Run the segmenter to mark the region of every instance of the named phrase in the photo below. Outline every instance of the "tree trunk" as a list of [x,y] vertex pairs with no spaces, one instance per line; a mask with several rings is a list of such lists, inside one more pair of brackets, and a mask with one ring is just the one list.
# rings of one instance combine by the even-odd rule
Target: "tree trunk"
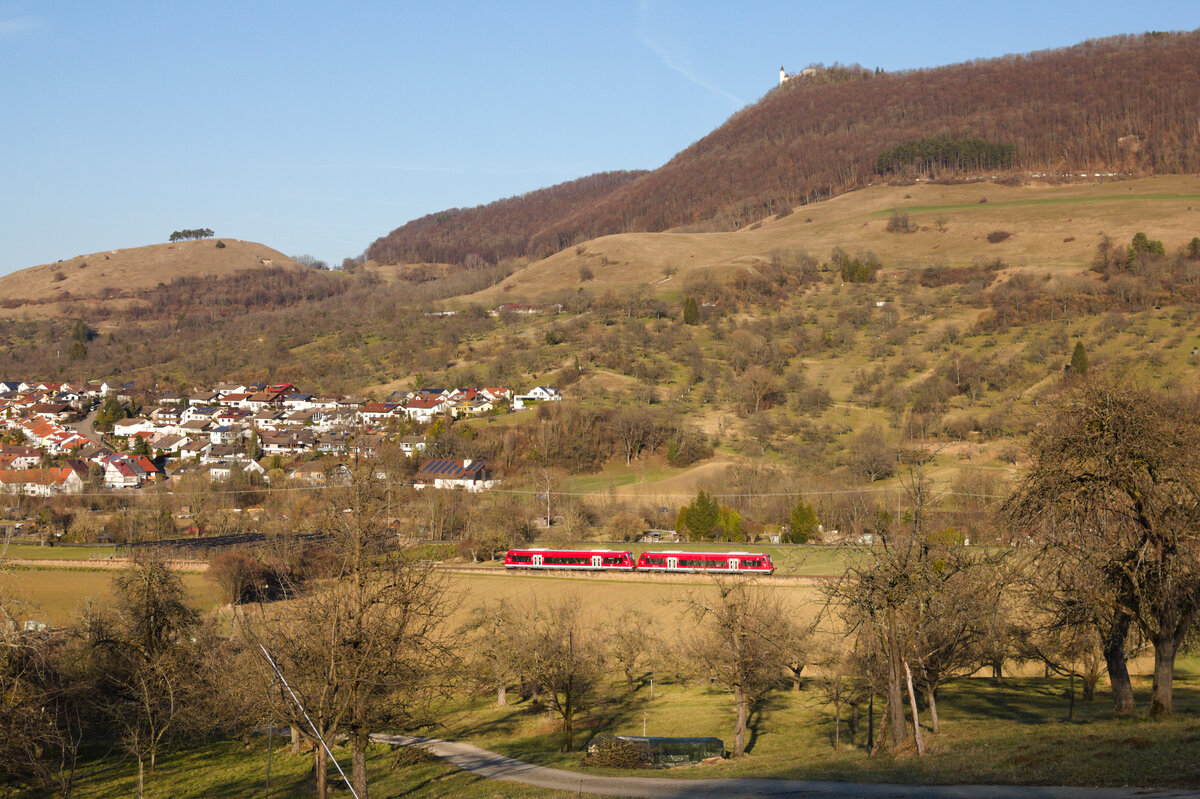
[[936,700],[936,688],[931,688],[927,686],[923,691],[924,696],[930,713],[931,729],[933,734],[940,734],[940,729]]
[[904,715],[902,690],[901,685],[903,679],[898,644],[895,637],[896,621],[894,608],[889,607],[887,614],[887,643],[889,655],[888,709],[888,724],[892,750],[898,749],[904,739],[906,722]]
[[1150,716],[1157,717],[1171,715],[1173,711],[1173,676],[1177,645],[1174,635],[1166,631],[1161,631],[1154,639],[1154,670],[1152,688]]
[[1091,669],[1084,674],[1081,698],[1084,701],[1093,701],[1095,698],[1096,687],[1102,672],[1098,669]]
[[291,748],[291,754],[295,756],[299,756],[301,751],[301,740],[300,731],[298,727],[294,725],[290,726]]
[[734,758],[744,757],[747,724],[748,720],[748,702],[741,685],[734,685],[734,691],[736,714]]
[[909,667],[907,661],[903,662],[912,716],[912,723],[917,750],[919,755],[925,755],[925,749],[920,728],[918,710],[911,672]]
[[504,708],[507,704],[507,685],[502,679],[497,686],[497,705]]
[[1112,689],[1115,712],[1119,714],[1133,713],[1135,709],[1132,687],[1126,661],[1125,646],[1131,620],[1127,614],[1118,613],[1108,630],[1102,631],[1104,654]]
[[839,701],[834,703],[835,705],[835,752],[839,751],[840,747],[840,714],[841,702]]
[[138,760],[137,795],[138,799],[143,799],[144,795],[144,761],[140,756]]
[[563,751],[568,752],[572,751],[573,743],[573,712],[567,711],[563,717],[563,726],[564,746]]
[[1003,664],[1001,660],[994,660],[991,664],[993,681],[997,683],[1001,683],[1003,676]]
[[369,735],[353,734],[350,739],[352,750],[352,771],[351,778],[355,792],[359,799],[367,799],[368,793],[368,783],[366,767],[366,751],[369,740]]
[[792,681],[793,685],[792,690],[798,693],[801,689],[801,674],[804,667],[804,663],[794,663],[788,666],[792,673]]
[[327,799],[327,755],[324,748],[318,740],[314,747],[314,766],[316,781],[316,787],[317,799]]
[[634,692],[633,672],[632,669],[625,669],[624,672],[627,682],[627,688],[630,693]]

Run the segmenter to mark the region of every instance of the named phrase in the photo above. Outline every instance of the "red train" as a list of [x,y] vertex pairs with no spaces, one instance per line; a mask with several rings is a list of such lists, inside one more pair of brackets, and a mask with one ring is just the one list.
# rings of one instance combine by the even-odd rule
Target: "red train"
[[513,549],[507,552],[504,563],[506,568],[546,569],[551,570],[636,571],[683,573],[748,573],[771,574],[775,569],[767,553],[727,552],[645,551],[635,562],[630,551],[594,550]]

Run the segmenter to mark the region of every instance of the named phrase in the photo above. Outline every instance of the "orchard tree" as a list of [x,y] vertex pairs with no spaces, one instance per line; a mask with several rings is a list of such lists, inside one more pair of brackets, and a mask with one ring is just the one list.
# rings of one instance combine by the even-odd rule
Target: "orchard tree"
[[709,593],[695,593],[687,602],[694,630],[685,642],[685,651],[700,674],[714,681],[733,695],[735,716],[733,757],[745,756],[749,714],[779,684],[783,670],[788,667],[794,628],[789,621],[790,615],[781,604],[777,595],[743,580],[714,578],[715,597]]
[[1160,716],[1172,713],[1175,657],[1200,611],[1200,459],[1200,419],[1194,407],[1124,379],[1104,377],[1090,380],[1066,395],[1031,440],[1033,466],[1006,505],[1012,519],[1039,543],[1044,559],[1063,568],[1047,570],[1048,576],[1063,575],[1053,586],[1097,617],[1118,713],[1134,709],[1126,662],[1126,643],[1132,626],[1154,647],[1151,715]]

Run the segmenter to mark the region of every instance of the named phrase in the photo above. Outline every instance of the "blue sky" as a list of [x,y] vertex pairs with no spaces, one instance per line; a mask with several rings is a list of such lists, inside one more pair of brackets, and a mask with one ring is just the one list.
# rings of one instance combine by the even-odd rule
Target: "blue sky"
[[336,264],[403,222],[443,208],[471,206],[600,171],[657,167],[775,86],[780,64],[793,71],[815,62],[909,69],[1057,47],[1111,34],[1200,28],[1200,6],[1191,2],[909,3],[752,2],[747,4],[673,0],[483,3],[351,2],[11,2],[0,0],[0,273],[89,252],[162,242],[175,229],[208,227],[225,237],[260,241],[291,255],[308,253]]

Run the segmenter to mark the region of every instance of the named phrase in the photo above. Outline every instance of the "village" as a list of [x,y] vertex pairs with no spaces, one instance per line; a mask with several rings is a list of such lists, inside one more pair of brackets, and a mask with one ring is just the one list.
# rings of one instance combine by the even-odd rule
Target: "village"
[[[212,482],[229,481],[237,473],[269,484],[271,470],[282,470],[288,479],[321,485],[347,470],[337,459],[371,458],[385,441],[392,441],[409,458],[422,456],[428,443],[422,432],[443,418],[456,419],[511,413],[534,403],[562,401],[560,390],[539,385],[520,395],[507,387],[441,389],[426,387],[396,393],[382,401],[354,397],[308,394],[289,383],[274,385],[224,383],[189,394],[138,389],[133,383],[106,382],[85,384],[0,381],[0,421],[4,430],[0,451],[0,493],[43,497],[104,489],[117,490],[136,489],[192,472],[206,472]],[[490,488],[496,481],[484,460],[429,458],[416,471],[414,486],[479,492]]]

